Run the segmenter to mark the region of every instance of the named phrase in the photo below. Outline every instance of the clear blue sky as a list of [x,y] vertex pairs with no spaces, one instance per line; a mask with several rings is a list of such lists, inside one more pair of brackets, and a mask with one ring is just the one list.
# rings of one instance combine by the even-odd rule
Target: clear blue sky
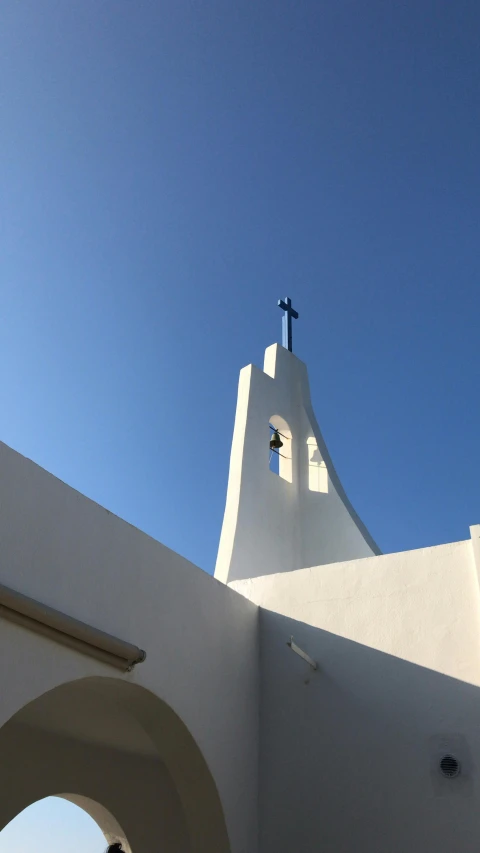
[[81,809],[69,802],[51,797],[34,804],[15,819],[0,833],[0,853],[105,853],[106,843],[103,834],[93,820]]
[[281,337],[277,298],[291,295],[301,316],[295,327],[295,352],[308,363],[315,409],[339,474],[354,505],[385,552],[468,538],[468,524],[480,522],[479,291],[479,198],[480,7],[476,0],[406,0],[400,4],[374,0],[200,2],[133,0],[4,0],[0,9],[0,61],[2,132],[0,136],[1,246],[0,438],[99,502],[211,572],[222,518],[239,368],[252,361],[261,365],[264,347]]

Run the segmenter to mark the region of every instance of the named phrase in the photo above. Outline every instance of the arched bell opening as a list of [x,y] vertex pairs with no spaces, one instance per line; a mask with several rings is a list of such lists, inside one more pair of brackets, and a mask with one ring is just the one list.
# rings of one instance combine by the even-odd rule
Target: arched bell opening
[[318,493],[328,493],[328,471],[325,463],[321,456],[316,439],[311,435],[307,440],[308,477],[309,490]]
[[270,470],[274,473],[278,474],[281,478],[291,483],[293,479],[292,450],[292,434],[290,428],[284,418],[278,415],[275,415],[270,418],[269,423],[270,436],[269,437],[269,446],[270,456],[269,460]]

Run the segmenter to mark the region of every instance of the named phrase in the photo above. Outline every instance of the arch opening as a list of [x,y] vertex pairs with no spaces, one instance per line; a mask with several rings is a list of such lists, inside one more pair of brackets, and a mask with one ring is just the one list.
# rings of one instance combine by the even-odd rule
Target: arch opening
[[13,818],[0,833],[0,853],[21,849],[34,849],[39,851],[73,849],[104,852],[109,844],[121,843],[123,853],[133,853],[122,828],[114,816],[99,803],[81,795],[71,794],[59,794],[41,799],[29,805]]
[[325,463],[320,453],[315,437],[311,436],[307,439],[308,476],[308,482],[309,490],[318,493],[328,493],[328,471]]
[[107,843],[122,842],[126,853],[151,853],[152,849],[163,849],[169,853],[196,853],[208,849],[229,853],[230,849],[223,811],[215,782],[199,748],[187,728],[170,706],[146,689],[130,682],[110,677],[90,677],[67,683],[40,696],[20,710],[0,729],[0,786],[5,795],[0,800],[0,830],[32,804],[49,797],[59,797],[84,810],[101,828]]
[[278,431],[282,442],[282,446],[276,450],[270,449],[269,467],[271,472],[276,474],[286,481],[291,483],[293,479],[292,450],[292,434],[290,428],[284,418],[278,415],[274,415],[269,419],[270,439],[274,430]]

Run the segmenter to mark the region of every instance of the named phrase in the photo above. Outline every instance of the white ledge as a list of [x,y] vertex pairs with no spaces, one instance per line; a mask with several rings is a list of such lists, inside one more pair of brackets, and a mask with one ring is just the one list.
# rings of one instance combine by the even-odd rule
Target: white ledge
[[87,655],[123,671],[130,671],[135,665],[144,661],[147,653],[138,647],[73,618],[1,584],[0,585],[0,617],[26,628],[74,650]]

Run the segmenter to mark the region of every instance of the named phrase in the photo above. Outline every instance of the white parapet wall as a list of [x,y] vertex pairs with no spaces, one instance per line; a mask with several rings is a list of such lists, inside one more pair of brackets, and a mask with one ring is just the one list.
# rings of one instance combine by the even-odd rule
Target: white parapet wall
[[364,645],[447,675],[480,685],[480,607],[479,588],[472,539],[439,546],[302,569],[294,572],[270,575],[234,582],[229,586],[262,608]]

